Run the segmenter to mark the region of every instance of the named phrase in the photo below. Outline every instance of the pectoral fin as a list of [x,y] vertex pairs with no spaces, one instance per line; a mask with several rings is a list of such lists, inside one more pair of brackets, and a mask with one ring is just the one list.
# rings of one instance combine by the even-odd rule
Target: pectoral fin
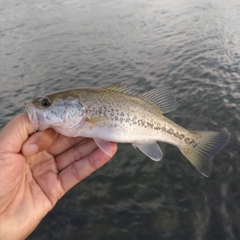
[[134,148],[137,148],[150,158],[155,161],[160,161],[163,155],[163,154],[158,144],[156,143],[143,143],[145,144],[141,143],[134,143],[132,144]]
[[104,123],[112,119],[110,118],[112,117],[106,116],[98,116],[100,117],[95,117],[87,119],[86,121],[90,123],[92,126],[93,127],[100,124]]
[[105,140],[97,138],[94,138],[94,140],[97,145],[103,152],[112,157],[113,155],[111,149],[109,149],[109,142]]

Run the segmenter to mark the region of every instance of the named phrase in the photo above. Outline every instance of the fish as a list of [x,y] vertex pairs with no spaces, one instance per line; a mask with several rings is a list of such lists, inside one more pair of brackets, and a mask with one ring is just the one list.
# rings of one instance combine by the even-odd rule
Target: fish
[[223,131],[216,132],[210,131],[199,131],[187,130],[163,115],[177,109],[178,105],[176,100],[171,91],[166,88],[156,88],[143,93],[139,93],[130,87],[122,85],[112,85],[95,88],[89,88],[69,89],[56,92],[37,97],[32,100],[25,103],[26,108],[30,122],[34,126],[37,131],[43,131],[48,128],[52,128],[57,132],[65,136],[72,137],[82,136],[89,138],[93,138],[96,144],[102,151],[111,156],[113,154],[107,150],[106,144],[109,142],[126,143],[130,143],[151,159],[155,161],[160,161],[163,156],[161,149],[157,142],[163,142],[171,144],[177,147],[181,152],[202,175],[208,177],[212,170],[214,157],[228,142],[230,138],[230,133]]

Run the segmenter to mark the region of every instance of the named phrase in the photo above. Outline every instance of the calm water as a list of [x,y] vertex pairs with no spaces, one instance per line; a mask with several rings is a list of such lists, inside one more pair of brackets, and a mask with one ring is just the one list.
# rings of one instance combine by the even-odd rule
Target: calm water
[[127,84],[140,91],[163,86],[168,87],[175,95],[179,103],[179,108],[168,116],[180,125],[190,129],[213,130],[217,131],[224,130],[232,133],[231,140],[225,149],[215,157],[213,172],[210,178],[202,177],[181,154],[178,149],[170,145],[161,144],[165,158],[159,163],[153,162],[138,151],[134,150],[130,144],[121,144],[117,154],[112,161],[68,192],[44,219],[28,239],[82,239],[86,240],[141,239],[240,239],[240,165],[239,161],[240,123],[240,3],[236,0],[227,1],[149,0],[128,1],[112,0],[64,0],[40,1],[0,0],[0,96],[1,108],[0,127],[4,126],[13,116],[25,111],[23,102],[40,94],[71,87],[89,87],[120,83]]

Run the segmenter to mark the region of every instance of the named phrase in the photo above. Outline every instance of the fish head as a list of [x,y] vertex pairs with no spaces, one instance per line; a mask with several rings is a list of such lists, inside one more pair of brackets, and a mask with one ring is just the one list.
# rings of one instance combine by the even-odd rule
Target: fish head
[[70,96],[64,97],[59,97],[54,95],[49,95],[38,97],[30,101],[25,103],[29,119],[31,124],[35,127],[36,131],[42,131],[48,128],[52,128],[56,131],[65,135],[66,136],[74,136],[76,131],[87,116],[85,109],[79,101],[78,99]]

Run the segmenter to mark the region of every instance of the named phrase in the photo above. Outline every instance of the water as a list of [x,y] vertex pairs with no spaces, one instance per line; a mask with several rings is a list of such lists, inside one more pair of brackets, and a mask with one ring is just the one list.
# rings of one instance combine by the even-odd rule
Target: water
[[28,238],[33,239],[145,239],[240,239],[240,190],[238,186],[240,179],[239,149],[240,133],[240,100],[240,27],[240,3],[234,0],[226,1],[151,0],[127,1],[94,0],[84,1],[70,0],[36,1],[2,0],[0,12],[0,92],[1,110],[0,127],[4,126],[13,116],[25,111],[23,103],[37,95],[44,93],[71,87],[89,87],[120,83],[127,84],[140,91],[164,86],[172,90],[178,101],[179,109],[167,115],[173,120],[188,129],[215,130],[225,130],[232,134],[229,144],[215,157],[213,171],[210,178],[203,177],[194,169],[175,147],[163,143],[164,159],[159,163],[153,162],[128,144],[121,144],[116,156],[105,166],[76,186],[63,197]]

